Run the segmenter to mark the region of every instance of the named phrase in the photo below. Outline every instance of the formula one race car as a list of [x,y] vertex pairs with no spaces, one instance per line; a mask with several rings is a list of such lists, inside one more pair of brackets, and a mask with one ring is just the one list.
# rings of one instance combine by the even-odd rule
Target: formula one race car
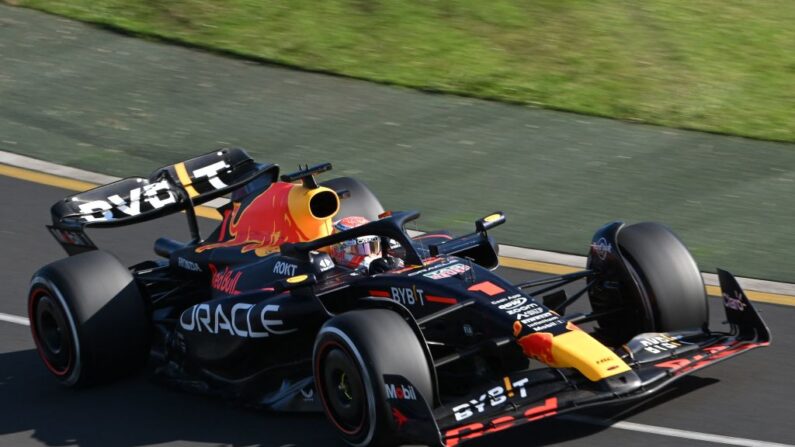
[[[110,380],[148,366],[156,378],[179,387],[280,411],[323,411],[344,440],[352,446],[419,444],[454,446],[471,439],[572,410],[645,397],[689,373],[770,342],[770,332],[731,274],[718,270],[729,331],[709,329],[707,300],[700,272],[683,243],[663,225],[610,223],[595,232],[585,271],[512,285],[494,273],[500,259],[488,231],[506,220],[499,211],[477,221],[473,233],[455,238],[446,232],[409,234],[404,226],[420,216],[417,212],[385,212],[376,197],[359,181],[344,177],[318,183],[315,177],[332,166],[305,167],[280,178],[277,164],[256,164],[242,149],[224,149],[154,171],[150,178],[129,178],[63,199],[52,207],[53,226],[47,227],[71,256],[43,267],[33,275],[29,297],[30,327],[40,356],[51,373],[65,386],[81,386]],[[128,225],[179,211],[185,212],[193,239],[186,243],[160,238],[153,249],[162,259],[125,267],[111,254],[97,250],[83,229]],[[211,235],[200,238],[194,206],[228,195],[230,201],[218,209],[224,219]],[[574,301],[587,295],[590,313],[565,313]],[[348,255],[371,258],[366,266],[338,256],[340,248]],[[569,296],[562,287],[580,280],[585,287]],[[339,221],[356,217],[360,222],[345,229],[335,226]]]

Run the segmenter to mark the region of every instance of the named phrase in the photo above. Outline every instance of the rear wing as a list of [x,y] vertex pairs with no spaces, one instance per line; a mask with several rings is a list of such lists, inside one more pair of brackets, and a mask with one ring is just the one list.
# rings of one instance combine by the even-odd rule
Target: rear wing
[[264,189],[278,178],[279,170],[278,165],[256,163],[242,148],[225,148],[156,170],[148,178],[134,177],[124,179],[64,198],[53,205],[51,211],[53,225],[47,227],[70,256],[97,248],[84,232],[85,227],[112,227],[129,225],[154,219],[183,210],[188,213],[191,231],[197,233],[193,207],[239,189],[256,179],[258,186]]

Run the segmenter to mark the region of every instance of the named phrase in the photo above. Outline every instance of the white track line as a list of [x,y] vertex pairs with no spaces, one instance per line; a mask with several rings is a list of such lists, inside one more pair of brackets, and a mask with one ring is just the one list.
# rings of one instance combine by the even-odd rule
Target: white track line
[[3,321],[15,324],[23,325],[28,326],[30,325],[28,317],[23,317],[4,313],[0,313],[0,321]]
[[[599,426],[659,435],[714,443],[728,445],[748,447],[795,447],[793,445],[719,435],[662,427],[648,425],[622,421],[617,422],[577,415],[567,415],[560,418],[562,419]],[[18,316],[4,313],[0,313],[0,321],[12,323],[27,326],[30,324],[28,318]]]
[[[119,180],[120,178],[61,165],[10,152],[0,150],[0,163],[21,168],[38,171],[58,176],[99,184],[104,184]],[[564,265],[579,268],[585,268],[587,258],[583,256],[499,244],[499,251],[501,256],[533,261]],[[767,293],[795,296],[795,284],[777,282],[748,278],[737,277],[742,289]],[[718,286],[717,275],[710,273],[702,273],[703,278],[706,285]],[[218,198],[206,203],[204,206],[219,207],[228,202],[226,198]]]
[[795,447],[793,445],[742,438],[704,433],[635,423],[622,421],[612,421],[577,415],[567,415],[560,418],[563,419],[587,424],[645,433],[714,443],[728,445],[750,447]]
[[0,151],[0,163],[22,168],[38,171],[54,175],[83,181],[98,184],[104,184],[113,182],[119,180],[120,178],[61,165],[41,160],[10,152]]

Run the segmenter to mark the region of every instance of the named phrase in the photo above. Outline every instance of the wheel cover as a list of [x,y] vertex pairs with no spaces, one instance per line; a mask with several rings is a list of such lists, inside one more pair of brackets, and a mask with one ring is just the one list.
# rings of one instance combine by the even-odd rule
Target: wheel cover
[[33,338],[40,356],[50,372],[59,377],[64,376],[69,373],[74,363],[75,350],[73,343],[73,337],[68,320],[57,300],[45,289],[37,288],[32,291],[29,301],[29,314]]
[[326,407],[328,415],[337,428],[347,435],[355,436],[361,433],[364,428],[368,412],[368,407],[364,383],[355,361],[343,346],[335,341],[329,341],[320,348],[318,360],[318,368],[320,379],[318,386],[318,390]]

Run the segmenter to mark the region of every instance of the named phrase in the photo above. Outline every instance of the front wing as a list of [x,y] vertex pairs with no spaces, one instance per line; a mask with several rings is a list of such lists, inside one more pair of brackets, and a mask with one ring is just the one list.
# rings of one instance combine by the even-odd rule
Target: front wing
[[547,368],[523,371],[501,378],[496,378],[461,398],[432,410],[421,398],[416,400],[400,399],[390,400],[395,424],[404,441],[452,447],[466,441],[552,416],[593,406],[618,403],[646,397],[688,374],[753,349],[769,345],[771,338],[769,330],[731,275],[723,271],[719,272],[728,322],[731,326],[731,333],[702,332],[660,333],[641,334],[625,345],[619,353],[632,370],[597,382],[590,382],[575,370]]

